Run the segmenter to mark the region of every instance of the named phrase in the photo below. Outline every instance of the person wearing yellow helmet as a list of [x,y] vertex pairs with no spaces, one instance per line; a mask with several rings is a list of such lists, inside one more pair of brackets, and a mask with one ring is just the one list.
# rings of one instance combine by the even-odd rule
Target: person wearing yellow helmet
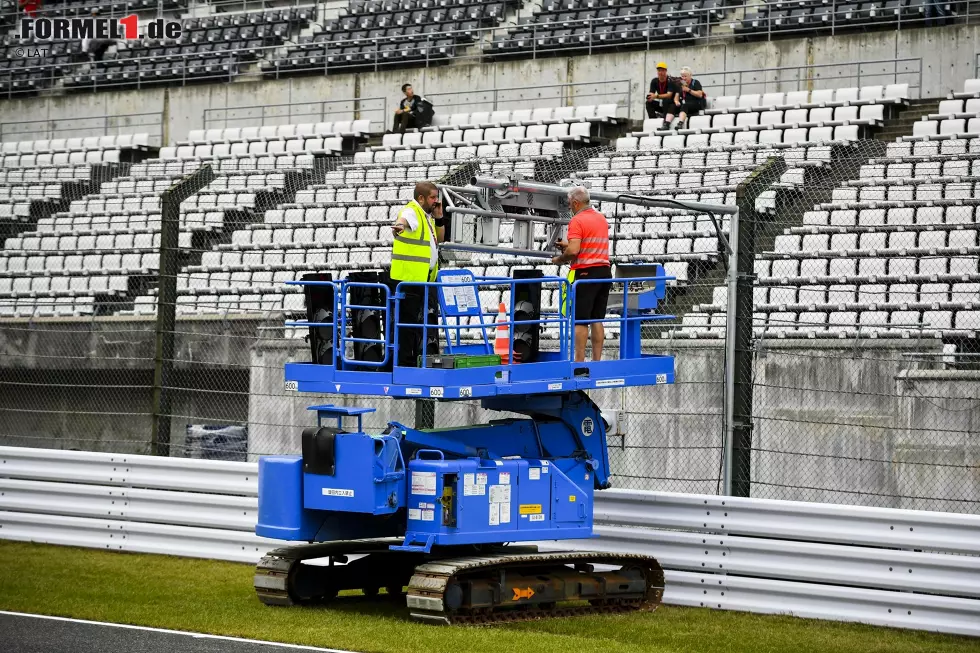
[[665,118],[673,106],[674,94],[679,90],[679,85],[676,79],[668,76],[668,70],[666,62],[658,62],[657,67],[657,76],[651,80],[649,92],[646,97],[646,109],[648,118]]

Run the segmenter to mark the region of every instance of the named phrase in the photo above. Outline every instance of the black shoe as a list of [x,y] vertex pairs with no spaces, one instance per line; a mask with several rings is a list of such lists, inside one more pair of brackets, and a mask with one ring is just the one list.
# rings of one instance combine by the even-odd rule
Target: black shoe
[[666,122],[662,123],[658,130],[659,131],[663,132],[670,131],[671,126],[672,122]]

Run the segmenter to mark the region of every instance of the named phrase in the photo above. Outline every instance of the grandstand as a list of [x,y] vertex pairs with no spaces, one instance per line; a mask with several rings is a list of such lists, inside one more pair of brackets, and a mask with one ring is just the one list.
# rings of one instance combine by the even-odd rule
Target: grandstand
[[[218,175],[209,186],[182,204],[180,245],[187,255],[179,283],[178,312],[191,314],[302,310],[302,298],[281,284],[306,270],[344,271],[386,266],[391,253],[387,225],[419,179],[445,179],[475,158],[483,175],[534,174],[559,167],[596,190],[632,192],[734,204],[734,188],[771,154],[784,158],[790,166],[773,195],[789,192],[842,163],[860,162],[824,202],[814,205],[757,257],[756,330],[777,337],[888,337],[973,335],[978,328],[978,183],[980,179],[980,99],[963,97],[943,101],[894,143],[868,141],[909,106],[908,84],[718,97],[683,130],[662,134],[656,118],[614,140],[600,135],[627,128],[624,106],[586,105],[442,114],[431,128],[369,140],[380,127],[364,120],[194,130],[170,145],[151,144],[145,134],[4,143],[3,213],[17,233],[6,239],[0,263],[0,310],[5,317],[156,313],[152,276],[159,271],[160,191],[207,162]],[[613,254],[621,262],[663,262],[681,286],[719,265],[719,239],[708,216],[671,218],[671,211],[605,203],[599,208],[614,219]],[[726,290],[718,286],[709,301],[697,303],[665,337],[722,337]],[[509,263],[478,256],[470,265],[505,273]],[[976,82],[970,79],[962,89],[968,95]]]

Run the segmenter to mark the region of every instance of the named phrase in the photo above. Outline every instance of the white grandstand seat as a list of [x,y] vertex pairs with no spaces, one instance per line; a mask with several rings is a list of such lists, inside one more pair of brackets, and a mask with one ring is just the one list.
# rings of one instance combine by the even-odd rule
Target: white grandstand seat
[[939,134],[959,134],[965,132],[966,122],[964,119],[948,119],[940,121]]
[[760,131],[758,140],[759,144],[773,144],[782,143],[783,134],[783,130],[775,129]]
[[907,100],[909,96],[909,83],[896,83],[887,85],[884,90],[883,97],[889,100]]
[[885,120],[885,106],[881,104],[866,104],[861,107],[860,115],[861,120]]
[[709,98],[709,107],[711,110],[720,111],[737,108],[738,104],[738,96],[720,96],[718,97]]
[[861,87],[859,93],[858,99],[862,101],[867,101],[872,100],[876,101],[884,98],[884,87],[880,85],[873,85],[871,86]]
[[783,106],[785,101],[785,94],[780,92],[771,92],[769,93],[764,93],[761,98],[760,102],[760,106],[765,107],[776,107]]
[[819,105],[832,103],[834,100],[834,89],[820,89],[818,90],[812,90],[809,103]]
[[800,106],[809,103],[810,99],[810,93],[806,90],[802,90],[800,91],[792,91],[787,93],[785,99],[785,105],[791,107]]

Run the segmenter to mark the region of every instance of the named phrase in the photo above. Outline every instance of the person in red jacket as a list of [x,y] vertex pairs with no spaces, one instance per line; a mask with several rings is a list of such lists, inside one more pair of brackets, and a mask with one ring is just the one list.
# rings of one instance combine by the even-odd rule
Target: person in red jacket
[[[605,216],[591,207],[589,192],[585,187],[578,186],[568,192],[568,203],[573,216],[568,227],[567,240],[555,244],[562,253],[552,258],[552,264],[572,263],[568,279],[570,284],[577,280],[592,279],[612,279],[609,255],[609,228]],[[583,283],[575,286],[575,362],[584,362],[587,341],[591,340],[593,361],[601,360],[604,337],[604,328],[602,322],[594,322],[590,324],[577,324],[581,321],[605,319],[611,283]],[[562,315],[567,313],[566,299],[563,295],[562,302]]]
[[36,12],[41,6],[41,0],[19,0],[19,5],[26,15],[32,18],[35,17]]

